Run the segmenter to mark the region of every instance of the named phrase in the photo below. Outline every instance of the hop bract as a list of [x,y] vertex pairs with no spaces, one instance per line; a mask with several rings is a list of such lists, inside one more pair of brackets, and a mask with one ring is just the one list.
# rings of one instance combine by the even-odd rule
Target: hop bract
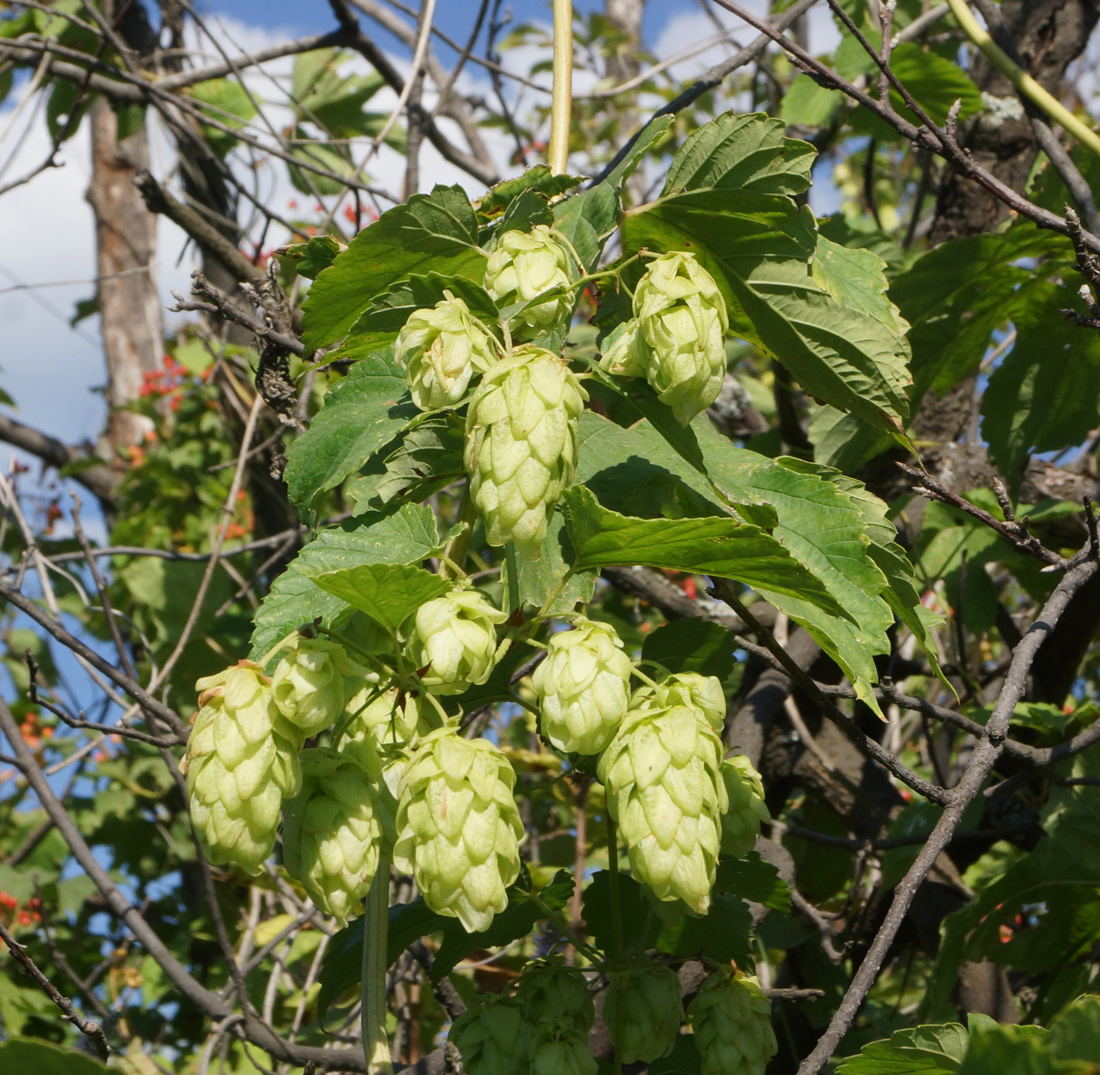
[[461,693],[472,685],[485,683],[495,665],[497,646],[495,625],[505,622],[507,616],[495,608],[478,591],[457,589],[452,592],[426,602],[417,610],[410,646],[413,662],[421,672],[421,686],[431,694],[444,695]]
[[275,704],[282,715],[294,727],[303,739],[314,736],[328,727],[343,713],[349,693],[367,678],[377,680],[377,676],[349,658],[341,644],[322,639],[299,637],[293,648],[279,661],[272,678],[271,690]]
[[404,772],[399,792],[394,860],[399,870],[412,873],[427,905],[438,914],[457,917],[468,932],[484,931],[507,903],[506,889],[518,877],[520,866],[519,843],[524,831],[513,796],[515,773],[505,756],[487,739],[466,740],[451,726],[426,735]]
[[765,795],[761,777],[748,758],[742,755],[734,755],[723,760],[722,773],[730,805],[722,820],[721,851],[736,857],[742,857],[754,848],[763,823],[770,821],[771,816],[765,802]]
[[359,913],[361,902],[369,891],[378,868],[379,851],[386,827],[393,826],[378,786],[379,771],[369,772],[352,757],[330,756],[326,750],[308,749],[302,757],[302,789],[284,810],[283,853],[287,871],[302,884],[317,907],[343,922]]
[[[486,290],[502,309],[527,303],[509,318],[509,329],[516,340],[539,338],[564,323],[573,310],[574,301],[571,286],[576,277],[573,259],[557,233],[547,225],[536,225],[528,232],[513,230],[502,233],[488,261],[483,283]],[[560,292],[539,302],[539,297],[558,288]]]
[[404,367],[412,398],[418,408],[425,411],[454,405],[462,399],[475,373],[484,373],[498,358],[497,346],[484,326],[472,315],[464,301],[445,292],[446,297],[430,309],[417,310],[410,317],[398,335],[395,344],[395,360]]
[[485,522],[487,541],[498,547],[511,539],[527,559],[538,560],[552,510],[573,477],[577,455],[577,421],[587,394],[563,360],[548,351],[527,346],[492,368],[472,398],[467,416],[465,462],[471,483],[471,490]]
[[377,686],[367,686],[349,700],[347,708],[351,717],[341,743],[341,750],[346,751],[350,745],[362,741],[368,741],[374,749],[404,745],[410,742],[417,733],[425,734],[432,729],[431,721],[435,710],[421,698],[400,691],[395,686],[377,694]]
[[637,965],[610,971],[603,1017],[619,1055],[626,1064],[642,1061],[648,1063],[668,1054],[675,1043],[684,1015],[679,978],[669,967],[650,965]]
[[696,1047],[702,1059],[701,1075],[762,1075],[769,1060],[777,1051],[777,1044],[770,1020],[770,1004],[756,978],[729,971],[718,971],[708,977],[687,1010],[694,1031]]
[[668,253],[653,261],[639,283],[634,296],[634,311],[639,323],[638,345],[644,347],[646,376],[660,399],[671,407],[677,420],[684,426],[713,403],[722,387],[726,370],[725,336],[729,326],[725,301],[712,277],[690,253]]
[[478,1007],[469,1009],[455,1020],[447,1038],[460,1050],[464,1069],[472,1075],[514,1075],[527,1069],[530,1060],[533,1026],[526,1020],[522,1003],[516,996],[502,995],[490,995]]
[[721,816],[727,806],[726,790],[721,778],[722,745],[718,736],[697,707],[674,705],[665,708],[632,710],[598,764],[598,774],[606,789],[608,808],[627,847],[632,871],[661,900],[681,899],[698,914],[708,911],[719,851]]
[[717,677],[685,672],[670,675],[655,688],[647,686],[637,689],[631,700],[631,708],[662,708],[672,705],[683,705],[695,708],[700,712],[716,731],[721,732],[726,717],[726,699],[721,683]]
[[611,373],[623,376],[645,376],[647,369],[647,351],[639,337],[639,326],[637,320],[632,318],[622,326],[606,341],[607,345],[601,357],[600,366]]
[[632,663],[623,650],[623,644],[611,626],[578,618],[572,630],[555,633],[549,640],[546,657],[534,672],[532,681],[539,698],[543,731],[549,741],[562,751],[589,754],[599,753],[610,742],[627,712]]
[[282,800],[297,793],[301,779],[297,755],[300,744],[279,734],[273,726],[277,716],[268,680],[259,666],[243,661],[237,666],[198,681],[200,709],[196,716],[183,766],[193,825],[208,859],[215,864],[234,864],[249,873],[257,873],[274,846]]

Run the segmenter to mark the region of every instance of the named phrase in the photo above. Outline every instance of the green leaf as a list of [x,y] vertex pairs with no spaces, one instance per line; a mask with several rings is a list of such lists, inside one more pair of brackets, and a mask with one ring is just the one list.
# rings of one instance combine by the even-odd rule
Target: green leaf
[[694,1034],[677,1035],[673,1048],[668,1055],[653,1062],[648,1065],[648,1075],[700,1075],[702,1061],[695,1044]]
[[1031,1025],[1006,1026],[983,1020],[971,1026],[969,1047],[965,1058],[958,1070],[959,1075],[1094,1075],[1096,1067],[1092,1064],[1058,1060],[1051,1054],[1047,1040],[1047,1031],[1042,1027]]
[[657,117],[642,130],[637,140],[624,157],[606,177],[604,181],[616,190],[621,190],[622,186],[631,175],[646,153],[665,137],[673,122],[671,114]]
[[467,197],[460,187],[436,187],[430,195],[414,194],[407,203],[388,210],[376,222],[359,233],[339,256],[317,278],[306,298],[303,309],[303,342],[308,353],[341,339],[379,294],[415,272],[433,271],[445,275],[464,275],[478,282],[483,277],[485,257],[477,246],[477,221]]
[[745,193],[797,195],[811,186],[810,174],[816,151],[809,143],[785,137],[785,122],[758,113],[740,114],[730,110],[695,131],[687,138],[670,165],[662,195],[711,187],[738,191],[738,197]]
[[806,73],[799,73],[784,93],[780,103],[780,117],[787,126],[796,125],[808,127],[819,127],[829,123],[844,101],[844,97],[839,91],[831,90],[819,85]]
[[345,378],[333,387],[307,433],[296,439],[289,451],[285,478],[290,498],[305,514],[311,510],[315,498],[361,468],[419,413],[406,396],[405,379],[392,360],[392,355],[377,354],[360,360]]
[[257,613],[252,637],[250,659],[257,660],[296,626],[320,618],[324,626],[334,626],[350,609],[349,603],[315,586],[312,580],[315,575],[370,563],[414,564],[438,553],[442,547],[437,531],[434,513],[428,506],[404,504],[394,513],[357,519],[340,528],[324,531],[304,548],[298,556],[275,581]]
[[808,572],[779,542],[757,526],[719,517],[670,520],[650,520],[624,516],[601,507],[590,490],[575,485],[564,493],[563,503],[568,529],[576,554],[574,569],[581,571],[615,565],[638,565],[671,569],[733,579],[758,589],[767,586],[770,591],[799,597],[842,616],[843,612],[820,580]]
[[391,631],[396,631],[406,618],[424,603],[449,591],[452,587],[448,581],[421,568],[408,565],[367,563],[358,566],[311,576],[315,585],[365,613]]
[[1047,1043],[1050,1049],[1057,1058],[1065,1060],[1092,1060],[1095,1064],[1100,1056],[1100,996],[1085,995],[1078,998],[1061,1012],[1051,1023]]
[[688,958],[703,957],[722,965],[732,961],[748,973],[755,965],[751,942],[751,913],[746,903],[738,897],[724,893],[714,893],[708,914],[701,917],[692,917],[684,914],[661,930],[655,945],[657,951],[673,956]]
[[[653,250],[686,250],[694,253],[718,281],[728,304],[732,334],[755,343],[783,363],[812,397],[858,415],[873,426],[899,436],[909,409],[907,396],[909,347],[903,333],[876,313],[866,313],[867,299],[850,306],[836,296],[836,274],[810,265],[818,243],[810,210],[799,211],[787,197],[739,192],[735,200],[722,190],[701,190],[667,198],[627,213],[622,224],[624,246],[629,254],[646,247]],[[881,275],[872,273],[867,259],[861,260],[862,279],[876,297],[883,289]],[[877,310],[883,300],[870,300]]]
[[818,405],[810,401],[809,438],[814,448],[814,461],[850,473],[857,470],[865,463],[891,448],[891,436],[872,427],[860,418],[826,405]]
[[[619,874],[619,904],[618,913],[620,922],[630,923],[630,928],[622,932],[625,949],[633,951],[643,951],[654,946],[662,927],[662,922],[655,909],[656,902],[634,878],[625,874]],[[607,869],[595,872],[584,890],[582,904],[582,915],[589,939],[602,951],[610,951],[615,943],[615,932],[611,882],[611,874]]]
[[[510,576],[513,565],[516,569],[518,591],[522,607],[541,609],[568,570],[574,556],[564,518],[560,512],[556,512],[551,519],[541,547],[540,559],[532,562],[522,555],[502,563],[502,588],[506,595],[510,593]],[[570,577],[545,612],[550,615],[572,612],[578,602],[586,602],[590,600],[595,589],[596,579],[594,574],[578,573]]]
[[662,665],[672,673],[690,672],[708,676],[715,676],[724,682],[732,673],[737,663],[734,653],[737,643],[729,631],[721,625],[698,618],[673,620],[646,635],[642,648],[642,658]]
[[77,1050],[64,1048],[38,1040],[26,1038],[11,1038],[0,1043],[0,1069],[11,1075],[81,1075],[103,1075],[109,1070],[106,1066]]
[[304,243],[292,244],[282,248],[277,252],[281,261],[294,269],[298,275],[311,280],[331,264],[342,248],[340,243],[331,236],[314,236]]
[[791,906],[789,885],[779,876],[779,870],[771,863],[765,860],[757,852],[753,851],[742,858],[724,859],[719,863],[715,886],[716,891],[727,892],[750,902],[758,903],[770,909],[789,915]]
[[582,193],[566,199],[554,206],[555,227],[570,243],[588,272],[594,269],[599,259],[604,243],[616,226],[620,208],[618,195],[610,184],[604,182]]
[[547,199],[553,198],[578,186],[584,181],[582,177],[565,174],[553,174],[546,164],[536,164],[517,177],[507,179],[495,185],[474,204],[479,217],[489,220],[502,215],[509,205],[524,192],[529,190],[537,192]]

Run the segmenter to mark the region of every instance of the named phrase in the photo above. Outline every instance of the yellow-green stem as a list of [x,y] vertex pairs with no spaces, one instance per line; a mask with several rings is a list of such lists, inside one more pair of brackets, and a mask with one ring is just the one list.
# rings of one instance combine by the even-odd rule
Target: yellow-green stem
[[978,23],[965,0],[947,0],[948,5],[961,27],[970,39],[999,71],[1022,93],[1070,133],[1100,156],[1100,137],[1079,119],[1036,81],[1031,75],[1021,69],[995,42],[987,31]]
[[392,854],[388,847],[380,852],[378,869],[365,903],[361,989],[361,1022],[363,1045],[369,1075],[392,1075],[393,1071],[386,1028],[386,987],[390,865]]
[[548,163],[552,174],[563,174],[567,169],[572,97],[571,89],[572,77],[572,11],[571,0],[553,0],[554,39],[551,129]]

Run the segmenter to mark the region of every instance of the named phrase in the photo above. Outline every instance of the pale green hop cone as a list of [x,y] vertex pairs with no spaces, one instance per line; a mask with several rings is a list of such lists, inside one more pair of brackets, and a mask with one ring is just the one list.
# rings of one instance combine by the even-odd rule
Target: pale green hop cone
[[516,997],[509,995],[491,995],[484,998],[482,1004],[469,1009],[455,1020],[447,1037],[460,1051],[464,1070],[471,1075],[518,1075],[529,1068],[534,1027],[526,1019],[523,1003]]
[[377,873],[380,847],[388,828],[392,831],[392,818],[388,817],[384,794],[379,794],[380,767],[371,773],[352,757],[333,755],[321,749],[306,750],[302,759],[302,790],[284,809],[283,856],[288,873],[300,882],[317,907],[343,923],[357,915]]
[[394,860],[398,869],[412,874],[427,905],[439,914],[458,918],[468,932],[483,932],[507,903],[506,888],[516,880],[520,869],[519,842],[525,834],[513,796],[515,772],[498,748],[485,739],[465,740],[452,725],[426,735],[405,770],[399,789]]
[[634,294],[634,311],[639,324],[638,343],[646,357],[646,376],[660,399],[671,407],[678,422],[685,425],[715,401],[724,381],[727,363],[724,340],[729,324],[725,301],[713,278],[690,253],[668,253],[651,262]]
[[297,755],[300,743],[286,738],[274,729],[278,714],[272,698],[269,681],[258,665],[242,661],[237,666],[198,681],[200,709],[196,715],[183,764],[192,822],[207,858],[215,864],[234,864],[249,873],[257,874],[274,847],[282,799],[296,794],[302,781]]
[[702,1058],[701,1075],[762,1075],[769,1060],[777,1051],[777,1044],[770,1020],[770,1003],[761,988],[758,979],[722,969],[709,976],[688,1008],[688,1016],[694,1031],[696,1048]]
[[[509,328],[514,339],[521,340],[541,337],[556,328],[564,328],[574,306],[573,282],[577,277],[573,259],[557,232],[545,225],[536,225],[528,232],[513,230],[501,234],[487,262],[483,285],[488,293],[503,310],[521,303],[527,304],[509,318]],[[541,301],[534,301],[556,289],[560,292]]]
[[535,670],[531,681],[539,698],[542,730],[547,739],[560,750],[589,755],[598,753],[607,746],[625,717],[628,707],[631,664],[615,631],[608,625],[578,617],[572,630],[557,632],[549,638],[546,657]]
[[524,347],[490,369],[470,402],[466,427],[465,465],[470,478],[471,492],[484,519],[488,544],[501,546],[511,539],[527,559],[538,560],[552,510],[573,477],[577,456],[578,418],[588,394],[563,360],[542,348]]
[[698,707],[675,705],[660,709],[632,710],[599,761],[598,774],[606,789],[608,808],[627,847],[632,872],[663,901],[682,900],[696,913],[705,914],[709,907],[720,844],[721,820],[728,801],[721,773],[723,749],[718,736]]
[[424,735],[440,723],[438,714],[429,701],[392,687],[379,693],[376,686],[368,685],[350,699],[346,708],[351,716],[340,744],[341,751],[347,751],[350,744],[368,740],[374,750],[407,745],[418,734]]
[[721,848],[723,853],[738,857],[744,856],[754,848],[762,825],[772,819],[767,807],[761,777],[748,758],[743,755],[732,755],[723,761],[722,772],[729,802],[728,808],[722,819],[722,831]]
[[481,322],[474,317],[463,300],[445,292],[446,297],[432,308],[414,311],[398,335],[395,344],[395,361],[406,370],[406,377],[414,403],[422,411],[454,406],[463,398],[473,377],[488,370],[499,357],[497,344]]
[[631,709],[650,708],[662,708],[672,705],[683,705],[696,708],[717,732],[721,732],[724,725],[727,705],[724,691],[717,677],[685,672],[670,675],[655,688],[644,686],[635,691],[630,703]]
[[592,1028],[595,1018],[594,1004],[584,976],[578,968],[552,963],[534,966],[524,970],[519,980],[517,995],[523,1003],[529,1021],[540,1026],[555,1025],[565,1027],[583,1036]]
[[323,639],[313,639],[299,636],[292,649],[284,655],[275,668],[271,686],[274,702],[281,714],[297,731],[303,739],[312,737],[332,725],[345,709],[347,698],[367,680],[377,682],[378,676],[350,658],[342,645]]
[[621,1059],[627,1064],[639,1061],[648,1063],[668,1054],[675,1043],[684,1015],[679,978],[673,970],[664,966],[639,964],[610,971],[603,1018]]
[[605,349],[601,356],[600,365],[604,370],[617,375],[634,377],[646,375],[648,360],[648,351],[639,337],[639,326],[637,320],[632,318],[613,332],[605,342]]
[[409,649],[413,663],[420,672],[421,686],[430,693],[440,695],[458,694],[487,680],[496,662],[497,643],[495,626],[507,620],[507,615],[492,606],[484,596],[472,589],[458,589],[424,603],[417,611]]

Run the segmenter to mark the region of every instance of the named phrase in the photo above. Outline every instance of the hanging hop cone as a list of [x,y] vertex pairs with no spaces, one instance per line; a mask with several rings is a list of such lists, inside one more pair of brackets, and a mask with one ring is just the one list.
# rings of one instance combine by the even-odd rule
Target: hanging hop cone
[[516,1075],[527,1070],[530,1062],[531,1044],[534,1028],[526,1019],[524,1005],[517,997],[508,995],[492,995],[485,998],[481,1005],[469,1009],[455,1020],[447,1037],[460,1051],[464,1070],[471,1075]]
[[587,1034],[595,1020],[594,1006],[583,975],[577,968],[548,964],[525,970],[521,976],[517,994],[524,1005],[528,1021],[536,1027],[532,1046],[531,1071],[540,1075],[594,1075],[598,1066],[587,1049]]
[[378,676],[348,657],[343,646],[335,642],[299,636],[292,649],[281,658],[274,671],[271,687],[274,702],[281,714],[303,740],[318,734],[333,724],[344,711],[348,696],[367,680],[377,682]]
[[616,329],[604,342],[605,348],[601,356],[600,367],[613,374],[634,377],[647,375],[647,353],[643,342],[639,337],[639,325],[636,319],[632,318]]
[[279,714],[273,702],[269,681],[259,666],[243,660],[236,666],[197,682],[200,708],[196,716],[183,765],[193,826],[208,859],[215,864],[234,864],[255,875],[274,847],[282,799],[296,794],[302,781],[297,755],[302,743],[285,737],[274,729]]
[[440,722],[433,707],[421,697],[399,691],[395,686],[379,693],[377,687],[368,685],[349,700],[347,709],[351,717],[340,746],[342,752],[352,751],[352,745],[361,741],[369,743],[372,753],[387,748],[407,745],[418,734],[426,734]]
[[380,846],[388,828],[392,831],[392,805],[387,803],[388,794],[379,779],[380,767],[376,760],[371,772],[350,756],[330,755],[326,750],[310,749],[302,757],[302,785],[298,795],[284,808],[283,855],[287,872],[301,883],[316,906],[342,923],[361,912],[361,903],[369,891],[378,868]]
[[504,754],[486,739],[462,739],[455,727],[445,727],[426,735],[405,770],[399,791],[394,859],[397,868],[413,875],[427,905],[439,914],[458,918],[467,932],[483,932],[507,903],[506,888],[515,881],[520,871],[519,843],[525,832],[512,794],[516,775]]
[[415,666],[419,669],[421,686],[430,693],[438,695],[459,694],[475,684],[484,684],[496,663],[497,644],[495,626],[506,621],[507,615],[494,608],[477,590],[457,589],[449,593],[426,602],[417,609],[410,645],[410,653]]
[[597,1075],[598,1063],[589,1051],[585,1035],[559,1026],[544,1028],[537,1031],[532,1044],[531,1075]]
[[463,300],[445,292],[446,297],[430,309],[419,309],[412,314],[398,335],[395,344],[395,360],[406,369],[406,377],[414,403],[423,411],[453,406],[463,399],[473,375],[486,372],[499,356],[496,344],[484,325],[473,316]]
[[589,755],[599,753],[610,742],[627,712],[632,663],[623,650],[623,644],[611,626],[578,618],[572,630],[556,632],[549,639],[546,657],[535,670],[531,679],[540,704],[542,730],[547,739],[562,751]]
[[638,1061],[649,1063],[668,1054],[674,1045],[684,1015],[679,978],[673,970],[664,966],[640,964],[610,971],[603,1017],[619,1056],[628,1064]]
[[[536,225],[528,232],[510,230],[501,234],[487,263],[483,284],[486,291],[502,309],[526,303],[508,319],[512,338],[519,340],[532,339],[545,335],[557,327],[563,327],[574,309],[572,286],[576,272],[572,256],[557,233],[547,225]],[[539,302],[539,297],[557,288],[560,292]]]
[[696,1047],[702,1059],[701,1075],[762,1075],[769,1060],[777,1051],[777,1044],[770,1020],[770,1003],[761,988],[758,979],[722,969],[709,976],[688,1008],[688,1015],[694,1031]]
[[682,705],[696,709],[718,733],[723,730],[726,713],[726,697],[720,681],[717,677],[688,672],[671,674],[659,684],[656,690],[647,685],[636,690],[630,702],[631,709],[648,708],[662,708],[672,705]]
[[748,758],[742,755],[734,755],[723,760],[722,773],[729,802],[728,811],[723,815],[721,847],[723,853],[738,857],[744,856],[754,848],[762,825],[772,819],[765,802],[765,795],[761,777]]
[[527,559],[538,560],[552,510],[573,477],[577,455],[577,422],[587,394],[563,360],[548,351],[526,346],[490,369],[469,405],[466,428],[465,466],[470,477],[472,493],[484,519],[488,544],[501,546],[511,539]]
[[708,910],[719,850],[721,818],[729,803],[721,774],[723,749],[719,737],[698,708],[674,704],[666,708],[632,710],[599,761],[598,774],[606,789],[608,808],[627,847],[632,871],[661,900],[682,899],[693,911],[703,915]]
[[646,376],[660,399],[671,407],[678,422],[685,426],[715,401],[724,381],[726,369],[725,335],[729,326],[725,301],[711,275],[688,253],[668,253],[653,261],[639,283],[634,296],[634,311],[639,324],[636,346],[641,347],[646,358]]

